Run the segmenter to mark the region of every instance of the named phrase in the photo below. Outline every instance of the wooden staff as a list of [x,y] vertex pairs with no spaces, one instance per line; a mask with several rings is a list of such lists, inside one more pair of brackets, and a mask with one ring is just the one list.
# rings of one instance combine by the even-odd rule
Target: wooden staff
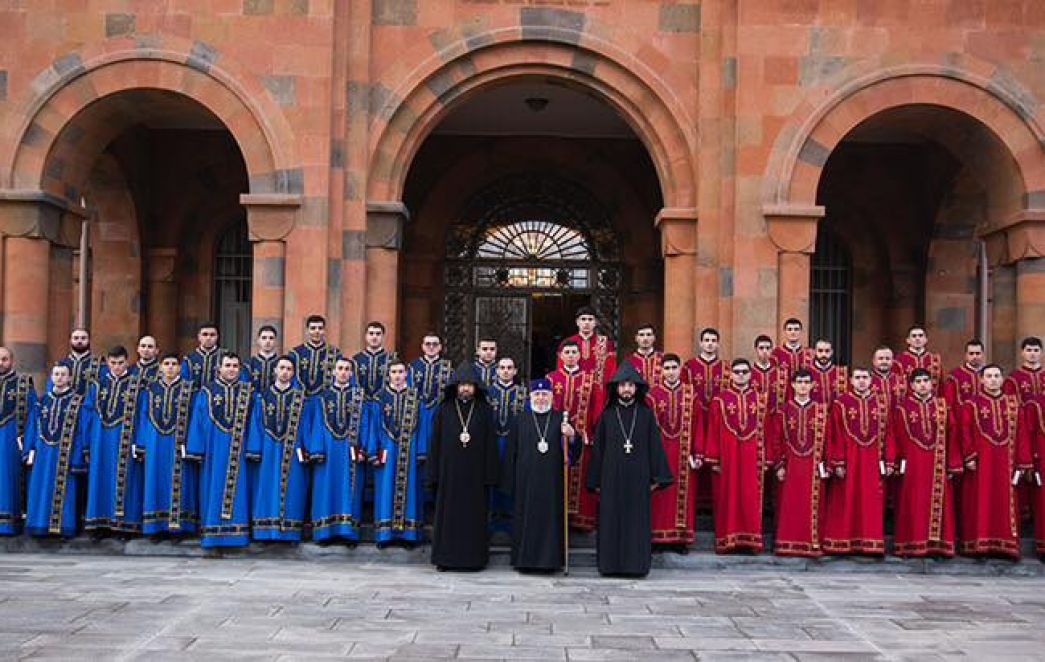
[[[560,431],[560,440],[563,452],[563,540],[564,562],[564,575],[568,577],[569,571],[569,525],[568,521],[569,495],[569,439]],[[563,423],[568,424],[568,418],[565,412],[563,418]]]

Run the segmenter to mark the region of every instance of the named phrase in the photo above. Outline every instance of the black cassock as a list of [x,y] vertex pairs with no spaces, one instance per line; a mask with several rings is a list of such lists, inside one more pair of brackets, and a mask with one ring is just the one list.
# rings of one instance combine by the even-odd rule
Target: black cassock
[[[650,408],[639,402],[626,407],[615,402],[604,410],[598,423],[592,449],[587,486],[589,490],[599,489],[599,524],[597,534],[597,559],[600,574],[642,576],[649,573],[651,562],[651,523],[650,506],[651,486],[661,487],[671,484],[673,477],[665,456],[654,414]],[[626,437],[631,433],[630,444]]]
[[[563,567],[563,488],[564,462],[561,429],[564,414],[554,411],[538,414],[528,409],[517,416],[510,429],[506,445],[503,478],[505,491],[513,495],[514,504],[512,534],[511,565],[519,569],[528,570],[556,570]],[[575,461],[580,452],[580,439],[576,436],[569,449],[570,461]],[[547,446],[541,446],[542,435]]]
[[[496,484],[499,476],[499,460],[493,411],[483,398],[478,397],[465,404],[452,397],[444,401],[434,419],[428,459],[429,480],[435,493],[435,505],[431,562],[441,568],[467,570],[482,569],[488,562],[488,541],[487,518],[488,488]],[[469,406],[475,408],[468,425],[470,439],[466,445],[459,440],[463,429],[457,410],[458,404],[463,418],[468,421]]]

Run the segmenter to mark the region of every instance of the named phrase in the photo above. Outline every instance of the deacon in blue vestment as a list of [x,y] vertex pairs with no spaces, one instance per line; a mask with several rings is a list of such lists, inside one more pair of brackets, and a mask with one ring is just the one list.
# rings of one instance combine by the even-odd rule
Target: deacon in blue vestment
[[420,425],[420,400],[417,390],[407,385],[407,367],[401,360],[393,359],[387,365],[388,382],[370,403],[373,417],[367,448],[367,453],[375,467],[374,478],[374,514],[375,540],[381,547],[395,541],[410,546],[422,540],[423,506],[418,486],[421,477],[419,465],[426,457],[430,432]]
[[363,388],[368,398],[373,399],[383,388],[386,381],[388,365],[393,360],[397,358],[394,352],[388,352],[384,347],[385,327],[381,322],[373,321],[367,324],[365,335],[365,349],[353,355],[353,360],[356,383]]
[[248,360],[247,369],[255,391],[259,392],[268,388],[273,383],[273,371],[280,354],[276,351],[277,339],[277,329],[271,325],[264,325],[259,329],[256,341],[258,352]]
[[302,387],[294,381],[294,365],[289,356],[283,356],[276,363],[273,385],[257,395],[252,417],[251,435],[256,435],[259,440],[260,463],[256,474],[257,480],[252,509],[253,517],[253,537],[257,540],[300,541],[305,517],[309,475],[306,465],[312,460],[323,462],[323,452],[317,448],[314,437],[306,435],[310,405]]
[[52,368],[50,381],[54,386],[41,398],[36,415],[30,417],[25,436],[24,462],[31,467],[27,503],[26,531],[33,536],[59,535],[70,538],[77,534],[78,486],[87,468],[87,452],[89,440],[98,424],[93,409],[85,404],[84,397],[72,389],[72,371],[67,363],[60,363]]
[[143,380],[143,384],[148,384],[153,382],[158,378],[159,374],[158,346],[155,337],[146,334],[139,339],[137,347],[137,361],[130,369],[131,376],[139,376]]
[[341,356],[340,350],[326,342],[325,318],[319,315],[310,315],[306,321],[307,342],[293,348],[290,355],[293,361],[298,382],[303,386],[307,397],[314,396],[331,383],[335,361]]
[[[514,420],[525,408],[527,401],[526,387],[516,384],[517,369],[514,360],[510,357],[502,357],[497,362],[497,377],[492,385],[486,389],[487,399],[493,409],[496,429],[498,450],[500,462],[504,462],[508,435]],[[491,533],[510,534],[513,509],[511,496],[505,491],[496,488],[491,490],[490,503],[490,525]]]
[[[212,322],[205,322],[198,327],[197,338],[198,346],[184,358],[182,365],[182,377],[193,384],[194,391],[198,391],[204,386],[216,378],[223,357],[226,353],[219,345],[219,331],[217,325]],[[237,379],[241,376],[237,375]]]
[[250,543],[251,487],[246,466],[248,459],[259,459],[258,435],[249,433],[254,395],[251,382],[240,381],[241,362],[237,355],[228,352],[222,358],[217,379],[208,383],[196,394],[190,419],[187,447],[187,456],[203,461],[200,477],[201,525],[201,546],[206,547],[229,547],[246,546]]
[[0,535],[15,535],[21,532],[23,524],[23,495],[25,487],[22,460],[26,427],[29,419],[36,414],[37,398],[31,375],[15,373],[13,353],[5,347],[0,347]]
[[[105,369],[104,362],[101,356],[95,356],[91,353],[89,332],[83,328],[75,328],[70,335],[70,350],[67,356],[60,360],[71,369],[71,386],[78,395],[86,395],[89,390],[89,386],[97,381],[100,375]],[[53,384],[49,381],[46,388],[50,389]]]
[[484,388],[490,386],[496,380],[497,372],[497,363],[498,344],[496,339],[487,337],[479,340],[477,344],[476,354],[473,364]]
[[91,435],[89,443],[88,489],[85,522],[86,530],[94,532],[108,531],[126,534],[140,533],[142,525],[143,471],[140,458],[134,451],[134,428],[139,394],[143,386],[142,379],[129,373],[127,350],[122,346],[114,346],[107,354],[107,369],[96,384],[92,385],[86,404],[94,409],[100,424]]
[[135,444],[144,461],[143,533],[147,535],[169,534],[178,535],[196,533],[199,519],[198,496],[198,463],[185,459],[187,438],[193,397],[192,383],[181,378],[179,356],[169,352],[160,361],[160,378],[142,388],[139,402]]
[[[434,334],[426,334],[422,341],[422,356],[408,364],[408,384],[417,390],[421,401],[421,415],[420,424],[426,431],[430,429],[443,394],[443,390],[452,380],[454,373],[453,365],[449,359],[442,358],[442,345],[440,337]],[[434,502],[434,496],[425,480],[423,485],[418,484],[418,489],[422,491],[426,503]]]
[[354,542],[359,539],[365,472],[366,453],[364,448],[372,424],[373,408],[367,406],[366,396],[362,388],[352,384],[353,368],[350,359],[343,357],[335,362],[333,383],[318,393],[314,399],[309,422],[308,436],[322,449],[325,459],[313,467],[311,517],[313,539],[317,541],[343,540]]

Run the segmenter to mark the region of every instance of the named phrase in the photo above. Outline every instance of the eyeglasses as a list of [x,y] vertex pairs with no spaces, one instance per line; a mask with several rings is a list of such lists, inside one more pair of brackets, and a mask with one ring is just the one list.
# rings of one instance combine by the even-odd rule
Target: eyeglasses
[[732,373],[738,375],[742,375],[749,374],[751,370],[742,368],[740,369],[732,369]]
[[426,341],[422,343],[424,344],[422,345],[429,346],[436,346],[442,344],[438,341]]

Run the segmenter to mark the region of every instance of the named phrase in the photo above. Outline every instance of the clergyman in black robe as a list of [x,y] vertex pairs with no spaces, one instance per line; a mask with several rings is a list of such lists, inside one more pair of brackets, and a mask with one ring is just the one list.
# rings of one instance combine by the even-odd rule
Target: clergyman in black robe
[[495,421],[492,409],[487,401],[480,377],[471,362],[458,366],[453,380],[447,385],[442,402],[434,419],[428,458],[428,478],[435,496],[431,562],[441,570],[480,570],[486,566],[488,559],[488,494],[491,487],[497,484],[500,470]]
[[503,489],[514,497],[511,560],[512,566],[521,571],[552,572],[564,566],[564,465],[568,460],[572,465],[580,454],[581,440],[562,412],[552,410],[552,384],[546,378],[531,381],[528,407],[516,417],[509,431],[502,470]]
[[644,401],[649,386],[630,362],[624,362],[609,383],[607,404],[598,422],[592,449],[587,488],[599,492],[599,526],[597,534],[597,561],[600,575],[640,576],[648,575],[651,564],[651,522],[650,497],[652,490],[672,484],[673,477],[667,462],[654,413]]

